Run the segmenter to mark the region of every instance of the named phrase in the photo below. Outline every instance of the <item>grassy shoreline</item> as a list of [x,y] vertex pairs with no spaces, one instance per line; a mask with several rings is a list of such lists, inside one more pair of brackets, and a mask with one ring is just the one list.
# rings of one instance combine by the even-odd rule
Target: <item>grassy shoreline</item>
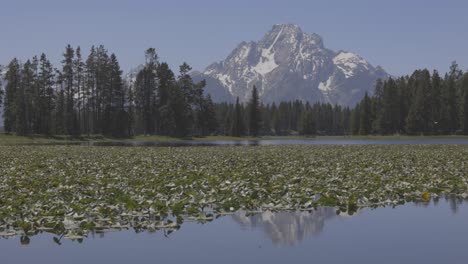
[[68,136],[57,136],[49,137],[40,135],[26,136],[19,136],[11,134],[0,133],[0,145],[30,145],[39,144],[61,144],[87,142],[130,142],[134,141],[155,142],[169,142],[192,141],[235,141],[258,140],[399,140],[432,139],[468,139],[468,136],[458,135],[423,136],[394,135],[386,136],[375,135],[369,136],[318,136],[314,137],[298,136],[273,136],[251,137],[212,136],[187,138],[177,138],[173,137],[156,135],[146,136],[141,135],[130,138],[114,138],[104,137],[100,135],[83,136],[76,138]]

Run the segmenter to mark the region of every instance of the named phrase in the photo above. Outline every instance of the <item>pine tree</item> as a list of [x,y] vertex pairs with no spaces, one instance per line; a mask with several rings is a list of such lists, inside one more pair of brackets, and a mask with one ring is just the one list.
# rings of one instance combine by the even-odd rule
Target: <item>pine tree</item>
[[302,112],[302,113],[299,132],[300,132],[300,134],[309,136],[317,134],[316,133],[315,118],[313,112],[310,110],[306,110]]
[[63,66],[62,71],[62,81],[64,82],[65,112],[64,116],[65,122],[66,134],[71,135],[77,135],[79,132],[76,125],[77,122],[75,114],[75,107],[74,103],[75,99],[74,78],[74,65],[73,65],[75,53],[73,48],[68,44],[64,53],[62,62]]
[[[158,88],[157,75],[157,69],[159,64],[157,55],[154,48],[150,48],[145,52],[146,62],[144,67],[137,75],[135,85],[135,101],[137,121],[137,126],[138,132],[147,135],[155,133],[156,123],[155,117],[158,115],[157,108],[157,92]],[[176,105],[179,104],[172,102]]]
[[284,134],[283,128],[282,126],[280,109],[274,104],[273,103],[272,110],[272,117],[273,129],[276,136],[280,136]]
[[122,78],[122,72],[116,56],[115,54],[111,54],[110,58],[109,67],[110,99],[109,97],[110,104],[109,108],[110,120],[110,126],[107,130],[109,134],[115,137],[123,137],[127,136],[126,131],[127,124],[128,120],[127,114],[125,110],[126,99],[126,95]]
[[461,85],[462,96],[461,105],[461,119],[460,117],[461,122],[461,126],[462,132],[464,135],[468,135],[468,73],[465,73],[462,78]]
[[[120,75],[121,75],[119,66],[115,56],[111,58],[106,62],[103,61],[100,65],[103,66],[100,71],[102,76],[107,76],[107,78],[101,80],[100,93],[102,95],[100,101],[102,105],[102,115],[99,119],[101,120],[101,133],[107,136],[112,136],[114,133],[114,117],[116,109],[116,105],[115,98],[116,93],[115,89],[122,89],[122,83]],[[117,68],[112,70],[112,67]]]
[[92,46],[89,54],[86,60],[85,64],[84,83],[82,95],[82,100],[83,108],[82,112],[83,133],[89,136],[95,130],[95,126],[94,122],[95,118],[96,104],[95,92],[96,84],[96,50],[94,46]]
[[430,119],[433,125],[433,131],[436,135],[437,134],[441,133],[440,129],[441,109],[442,86],[442,82],[443,82],[440,76],[437,71],[434,70],[431,81],[432,83],[431,87],[432,89],[430,95],[430,103],[431,115]]
[[188,64],[184,62],[183,64],[179,66],[179,70],[178,83],[187,101],[190,105],[194,104],[196,100],[196,96],[194,86],[195,85],[189,73],[192,69]]
[[65,110],[66,106],[65,101],[66,101],[65,97],[65,93],[63,89],[60,89],[57,94],[57,100],[55,112],[55,134],[58,135],[62,135],[66,133],[67,129],[66,125]]
[[183,63],[180,67],[180,73],[178,77],[178,84],[184,95],[186,100],[190,107],[188,114],[189,114],[189,120],[193,123],[192,132],[197,135],[206,135],[206,129],[205,125],[206,121],[203,116],[204,108],[206,103],[203,94],[203,90],[206,85],[205,79],[198,83],[194,83],[193,79],[189,73],[191,68],[187,63]]
[[76,127],[76,133],[82,133],[84,129],[83,116],[84,116],[83,112],[85,96],[84,81],[85,65],[82,59],[81,48],[78,46],[75,53],[76,55],[73,61],[74,83],[74,91],[76,95],[76,112],[77,110],[76,117],[77,121]]
[[407,132],[411,134],[431,134],[433,125],[431,118],[430,100],[431,84],[431,79],[430,74],[428,70],[423,70],[421,71],[417,71],[413,74],[411,78],[414,79],[415,95],[409,111],[406,123],[407,123]]
[[110,60],[107,49],[101,44],[96,50],[95,61],[95,79],[96,77],[95,93],[93,96],[95,100],[96,109],[94,111],[94,119],[93,123],[97,125],[94,126],[94,133],[103,134],[109,134],[109,128],[112,124],[112,118],[110,112],[112,101],[112,88],[110,80]]
[[233,122],[234,112],[234,108],[233,104],[228,104],[230,105],[227,105],[223,121],[224,126],[223,127],[222,134],[227,136],[231,135],[231,127]]
[[54,119],[52,114],[55,107],[54,74],[52,65],[43,52],[40,57],[38,81],[39,85],[39,102],[38,113],[41,118],[41,121],[39,127],[39,134],[51,135],[53,132]]
[[276,112],[276,121],[275,119],[276,124],[275,131],[277,135],[285,135],[289,132],[290,126],[290,121],[288,117],[289,115],[289,106],[287,102],[280,102]]
[[343,135],[350,135],[351,133],[351,127],[352,113],[350,108],[349,107],[345,107],[343,110]]
[[255,85],[254,84],[252,91],[251,97],[248,105],[249,109],[249,132],[250,136],[256,137],[259,133],[259,129],[261,126],[261,119],[259,105],[259,97],[257,89]]
[[378,132],[382,134],[394,134],[399,132],[400,122],[400,116],[399,93],[398,88],[395,81],[391,78],[384,83],[383,88],[383,96],[381,100],[380,109],[378,116]]
[[199,107],[201,101],[202,100],[198,97],[202,95],[196,92],[197,88],[197,84],[194,83],[189,73],[191,68],[188,64],[184,63],[179,67],[179,74],[177,78],[177,83],[175,91],[171,97],[171,101],[175,102],[173,109],[175,113],[176,127],[176,136],[181,137],[185,137],[191,134],[194,124],[194,115],[193,110],[195,107]]
[[456,132],[458,125],[458,107],[457,100],[456,79],[456,75],[450,75],[446,74],[443,84],[441,109],[440,116],[441,114],[440,123],[440,127],[443,134],[452,134]]
[[363,135],[367,135],[371,133],[372,125],[371,114],[372,116],[371,109],[371,102],[370,97],[369,97],[367,92],[366,92],[363,100],[362,101],[360,109],[360,118],[359,134]]
[[384,94],[384,85],[386,82],[385,83],[380,79],[378,79],[376,83],[374,93],[372,99],[372,112],[374,113],[373,120],[372,129],[373,131],[378,133],[382,133],[383,112]]
[[[3,99],[4,93],[2,80],[0,78],[0,110],[1,108],[3,103]],[[0,68],[1,70],[1,66],[0,64]]]
[[261,134],[267,135],[271,135],[272,131],[272,124],[271,120],[272,118],[270,112],[271,114],[271,110],[269,105],[263,105],[263,103],[260,107],[261,111],[261,118],[262,122],[261,123],[262,125],[261,130]]
[[42,121],[42,116],[38,113],[40,113],[40,105],[41,107],[40,98],[40,93],[39,70],[39,60],[37,56],[33,56],[31,63],[31,84],[29,90],[29,96],[27,104],[28,106],[28,110],[30,113],[28,116],[29,129],[29,133],[34,134],[39,134]]
[[16,120],[17,100],[18,93],[20,89],[21,81],[20,64],[16,58],[9,63],[8,68],[5,79],[6,81],[5,93],[4,106],[4,127],[5,131],[9,133],[15,131]]
[[217,130],[218,126],[218,120],[217,122],[215,107],[210,95],[209,93],[203,101],[202,111],[201,114],[203,122],[202,125],[203,129],[201,130],[203,131],[202,135],[208,135],[213,133]]
[[15,103],[15,112],[16,116],[15,131],[18,135],[27,135],[31,133],[31,118],[33,110],[32,107],[32,93],[34,82],[34,78],[32,64],[29,59],[23,66],[21,73],[21,81],[17,93]]
[[168,64],[163,62],[164,63],[160,63],[157,69],[157,77],[159,84],[157,95],[157,103],[158,111],[157,109],[158,116],[157,118],[159,121],[157,125],[157,133],[163,135],[170,135],[174,133],[176,124],[175,121],[175,114],[173,110],[170,105],[171,101],[172,91],[176,85],[175,77],[173,73]]
[[171,136],[181,137],[185,137],[190,134],[191,122],[190,106],[187,100],[186,100],[184,91],[177,84],[171,91],[169,106],[169,114],[173,114],[173,118],[175,125],[174,130],[171,131]]
[[232,121],[230,131],[230,136],[236,137],[240,137],[244,135],[244,126],[242,112],[242,107],[239,101],[239,97],[237,97],[235,107],[233,113]]
[[126,90],[128,101],[126,107],[128,118],[126,130],[127,132],[127,136],[134,136],[135,134],[135,129],[134,131],[135,123],[135,111],[134,98],[134,94],[133,87],[129,86]]

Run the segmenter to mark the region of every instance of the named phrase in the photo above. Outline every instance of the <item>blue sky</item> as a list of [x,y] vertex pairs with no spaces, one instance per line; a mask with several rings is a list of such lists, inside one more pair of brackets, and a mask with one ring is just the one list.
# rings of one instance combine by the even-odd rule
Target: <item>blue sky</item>
[[346,50],[356,52],[375,65],[380,65],[390,73],[396,75],[409,73],[417,68],[428,68],[446,72],[452,60],[457,60],[462,69],[468,69],[468,1],[399,0],[385,1],[368,0],[338,1],[301,1],[297,0],[279,1],[274,0],[264,1],[245,0],[227,1],[216,0],[158,1],[82,0],[78,1],[56,0],[14,0],[0,0],[0,24],[1,28],[0,51],[0,64],[6,64],[15,56],[23,60],[43,51],[57,64],[66,44],[79,45],[87,52],[92,44],[104,44],[110,52],[116,52],[124,71],[143,62],[145,48],[155,47],[162,60],[175,67],[186,60],[194,69],[202,70],[210,63],[224,59],[233,48],[242,41],[258,40],[275,23],[296,23],[306,32],[322,35],[326,47],[336,50]]

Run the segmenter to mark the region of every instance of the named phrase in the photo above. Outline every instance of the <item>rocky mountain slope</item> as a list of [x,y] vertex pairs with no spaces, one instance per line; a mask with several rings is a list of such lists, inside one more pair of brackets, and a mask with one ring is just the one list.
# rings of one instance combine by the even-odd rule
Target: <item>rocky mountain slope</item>
[[304,33],[299,26],[291,24],[275,25],[259,42],[243,42],[238,45],[225,60],[210,65],[201,73],[195,72],[192,77],[196,80],[207,79],[206,91],[212,94],[215,101],[233,101],[234,98],[239,97],[241,101],[248,101],[253,85],[257,85],[262,102],[275,102],[298,99],[313,102],[320,101],[352,106],[361,99],[366,91],[372,92],[376,81],[379,77],[383,79],[389,76],[380,66],[375,67],[355,53],[344,51],[335,52],[324,47],[323,40],[319,35]]

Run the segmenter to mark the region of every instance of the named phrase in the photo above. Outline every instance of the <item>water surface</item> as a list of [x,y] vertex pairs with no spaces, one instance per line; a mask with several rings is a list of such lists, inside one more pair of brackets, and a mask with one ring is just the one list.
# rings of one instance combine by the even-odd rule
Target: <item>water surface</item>
[[180,230],[168,235],[161,231],[155,233],[143,232],[138,234],[131,230],[112,232],[88,237],[80,243],[63,239],[60,246],[54,243],[51,235],[40,235],[31,237],[29,245],[21,245],[19,237],[8,239],[0,239],[1,263],[162,263],[354,263],[467,263],[468,259],[468,205],[456,199],[441,199],[440,201],[423,204],[408,204],[394,208],[362,209],[352,216],[341,214],[337,215],[334,208],[321,208],[311,212],[266,212],[250,215],[240,212],[203,224],[192,222],[184,223]]
[[76,143],[76,144],[88,146],[160,146],[162,147],[167,146],[171,147],[186,146],[217,146],[224,145],[247,146],[270,145],[376,145],[415,144],[420,144],[424,145],[431,144],[468,144],[468,139],[451,139],[424,138],[420,139],[378,139],[374,140],[370,139],[326,139],[294,140],[292,139],[258,140],[187,140],[162,142],[150,141],[136,141],[114,142],[94,142]]

